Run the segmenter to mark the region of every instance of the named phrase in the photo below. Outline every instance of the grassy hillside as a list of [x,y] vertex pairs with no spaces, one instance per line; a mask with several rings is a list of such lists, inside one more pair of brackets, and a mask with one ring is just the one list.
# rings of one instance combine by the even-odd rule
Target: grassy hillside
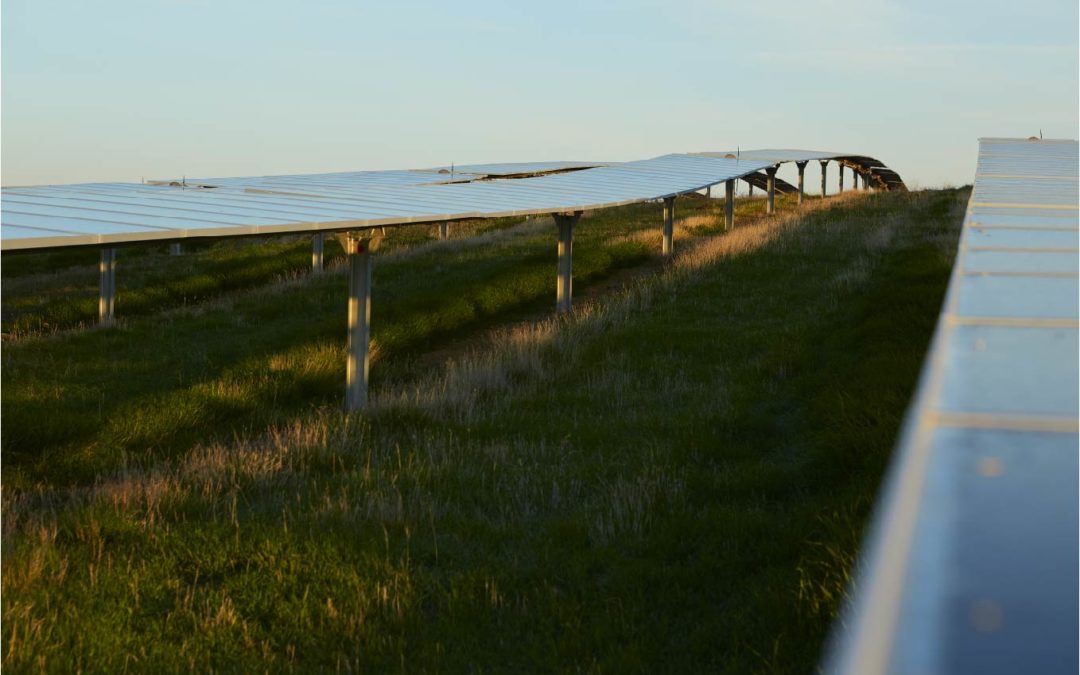
[[[26,317],[3,347],[3,667],[12,671],[385,671],[806,672],[814,666],[933,327],[948,276],[967,192],[952,190],[899,194],[849,195],[763,217],[760,199],[739,204],[737,230],[721,233],[721,202],[680,199],[675,262],[659,262],[659,205],[617,209],[583,220],[575,235],[575,313],[550,318],[554,292],[554,226],[543,220],[512,224],[446,243],[410,241],[376,255],[372,407],[363,415],[342,415],[345,279],[339,269],[316,279],[294,275],[250,288],[223,286],[208,299],[170,310],[152,303],[111,330],[40,330]],[[213,266],[216,256],[260,259],[258,248],[195,252],[185,264]],[[19,287],[42,308],[59,292],[43,282]],[[23,258],[22,274],[41,274]]]

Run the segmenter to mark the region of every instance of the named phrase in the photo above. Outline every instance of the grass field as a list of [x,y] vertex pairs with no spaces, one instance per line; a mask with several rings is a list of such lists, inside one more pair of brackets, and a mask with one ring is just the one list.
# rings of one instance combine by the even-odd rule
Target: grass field
[[[72,287],[93,291],[93,260],[5,258],[3,372],[3,667],[13,672],[358,672],[811,672],[840,599],[863,526],[931,335],[952,263],[967,190],[853,194],[796,208],[783,198],[778,217],[763,216],[761,199],[739,203],[736,230],[722,233],[722,201],[679,200],[675,261],[659,261],[659,205],[615,209],[584,219],[574,233],[576,312],[553,318],[555,234],[551,221],[506,222],[442,243],[417,230],[376,254],[372,405],[364,415],[343,416],[345,278],[339,267],[315,279],[297,273],[307,262],[306,242],[281,240],[263,248],[217,244],[173,260],[151,249],[131,252],[133,275],[120,268],[119,328],[85,331],[86,310],[62,310]],[[178,290],[157,294],[159,263],[214,281],[185,305],[174,306]],[[237,283],[227,271],[234,260],[254,271]],[[47,261],[65,269],[53,278],[38,271]]]

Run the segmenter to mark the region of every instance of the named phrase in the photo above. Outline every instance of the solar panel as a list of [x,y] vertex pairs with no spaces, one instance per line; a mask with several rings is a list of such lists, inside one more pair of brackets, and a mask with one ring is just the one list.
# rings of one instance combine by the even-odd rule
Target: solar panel
[[869,176],[881,187],[892,190],[902,190],[907,188],[897,173],[884,165],[881,161],[871,157],[849,153],[826,151],[816,151],[792,149],[774,149],[740,150],[732,150],[695,153],[703,156],[716,157],[736,157],[745,161],[766,161],[774,164],[794,162],[799,163],[814,161],[823,161],[834,160],[845,166]]
[[627,163],[543,162],[454,166],[452,177],[441,168],[411,171],[371,171],[318,174],[155,181],[150,184],[99,183],[56,186],[4,188],[0,227],[0,249],[7,251],[69,246],[108,245],[167,239],[342,231],[405,224],[590,210],[671,197],[767,169],[785,156],[795,158],[828,154],[805,151],[762,151],[764,159],[731,159],[714,153],[674,154]]
[[1070,140],[981,139],[976,177],[947,297],[917,393],[895,455],[851,606],[837,631],[827,671],[841,673],[1076,673],[1078,664],[1078,470],[1080,365],[1078,261],[1080,233],[1078,143]]

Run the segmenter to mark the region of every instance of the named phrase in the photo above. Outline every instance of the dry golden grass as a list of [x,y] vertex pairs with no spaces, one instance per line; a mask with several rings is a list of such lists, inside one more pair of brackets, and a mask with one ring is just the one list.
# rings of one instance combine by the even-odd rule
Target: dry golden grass
[[[625,323],[652,306],[654,298],[667,296],[711,266],[726,258],[753,252],[772,242],[781,234],[798,226],[807,214],[842,203],[850,203],[865,197],[863,193],[847,193],[826,202],[812,201],[799,210],[786,210],[770,216],[752,217],[736,223],[735,229],[720,236],[699,237],[692,234],[693,229],[717,226],[717,217],[697,215],[675,221],[676,256],[661,273],[639,277],[627,288],[599,300],[577,304],[568,316],[554,316],[493,331],[481,346],[446,362],[444,371],[433,379],[400,387],[387,386],[372,396],[371,409],[376,412],[407,408],[419,410],[432,417],[447,416],[462,422],[499,414],[499,394],[542,386],[550,369],[545,366],[545,354],[556,353],[561,363],[573,362],[591,338]],[[626,238],[659,245],[659,232],[637,232]]]

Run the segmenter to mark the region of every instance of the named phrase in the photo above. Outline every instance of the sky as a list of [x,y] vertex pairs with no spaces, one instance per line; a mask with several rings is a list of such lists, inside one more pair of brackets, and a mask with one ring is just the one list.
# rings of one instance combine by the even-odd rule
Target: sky
[[763,148],[834,150],[874,156],[899,172],[911,188],[971,183],[979,136],[1079,137],[1078,0],[1047,0],[1037,3],[991,0],[770,0],[766,1],[642,0],[516,2],[195,0],[4,0],[0,4],[0,183],[14,185],[408,168],[484,162],[558,160],[623,161],[676,152]]

